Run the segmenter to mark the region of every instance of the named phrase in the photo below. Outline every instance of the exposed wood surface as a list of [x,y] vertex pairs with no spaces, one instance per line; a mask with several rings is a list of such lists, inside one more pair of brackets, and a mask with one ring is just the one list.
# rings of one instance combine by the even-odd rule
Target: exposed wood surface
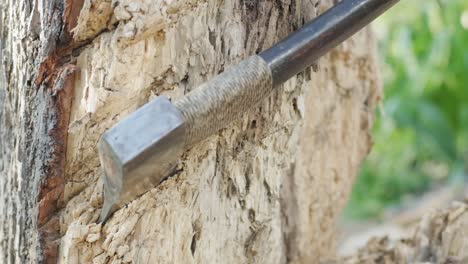
[[287,82],[259,107],[231,126],[203,142],[184,155],[179,173],[117,212],[104,227],[95,224],[102,201],[102,186],[96,144],[100,134],[120,119],[155,96],[164,95],[172,99],[179,98],[228,66],[268,47],[331,5],[333,1],[299,0],[295,1],[199,0],[162,1],[134,0],[113,1],[93,0],[59,2],[60,1],[8,1],[2,4],[2,53],[4,73],[0,90],[0,174],[0,203],[1,215],[0,253],[3,260],[55,262],[57,254],[62,263],[316,263],[333,253],[335,219],[346,201],[360,162],[370,148],[369,128],[372,124],[373,110],[381,93],[371,32],[366,29],[319,61],[314,70],[310,69]]
[[415,263],[460,264],[468,263],[468,204],[466,202],[453,202],[449,208],[441,209],[434,209],[430,210],[423,216],[414,232],[409,234],[403,238],[398,240],[389,239],[388,236],[375,237],[369,240],[367,244],[352,255],[336,261],[336,263],[353,264],[398,264]]

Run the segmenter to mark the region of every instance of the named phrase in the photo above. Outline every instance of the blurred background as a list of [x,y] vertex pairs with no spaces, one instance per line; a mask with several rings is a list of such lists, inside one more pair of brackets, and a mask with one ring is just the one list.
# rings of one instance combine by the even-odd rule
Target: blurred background
[[352,194],[341,220],[341,241],[338,250],[344,255],[354,252],[372,237],[386,237],[393,241],[410,235],[423,215],[432,210],[447,207],[455,200],[466,199],[468,191],[468,0],[403,0],[373,24],[378,43],[382,78],[384,82],[384,99],[376,113],[376,122],[372,130],[374,144],[369,156],[364,162],[354,185]]
[[373,24],[378,39],[382,76],[385,85],[383,102],[377,113],[377,119],[373,131],[374,146],[369,156],[363,165],[354,187],[351,199],[344,213],[344,219],[379,220],[390,218],[406,210],[415,211],[414,207],[428,207],[432,200],[442,202],[463,194],[468,174],[468,0],[404,0]]
[[412,0],[401,2],[392,10],[378,20],[374,25],[374,30],[378,38],[382,77],[385,84],[384,99],[377,114],[377,119],[373,129],[374,146],[369,156],[363,165],[354,187],[353,193],[345,215],[352,218],[369,218],[382,216],[386,208],[398,206],[403,202],[445,185],[451,185],[456,188],[463,186],[468,174],[468,0]]

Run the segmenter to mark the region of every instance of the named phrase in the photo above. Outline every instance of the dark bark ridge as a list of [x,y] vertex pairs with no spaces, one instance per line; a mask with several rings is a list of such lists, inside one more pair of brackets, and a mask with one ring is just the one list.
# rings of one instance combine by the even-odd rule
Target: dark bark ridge
[[69,30],[76,24],[76,19],[83,1],[44,1],[40,4],[36,1],[25,0],[9,2],[1,5],[1,43],[0,55],[2,59],[0,83],[0,181],[1,188],[0,195],[1,212],[0,223],[2,235],[0,237],[1,263],[17,262],[22,263],[56,263],[59,241],[59,221],[55,213],[60,209],[64,183],[64,171],[68,123],[75,69],[73,65],[72,51],[84,43],[72,43]]

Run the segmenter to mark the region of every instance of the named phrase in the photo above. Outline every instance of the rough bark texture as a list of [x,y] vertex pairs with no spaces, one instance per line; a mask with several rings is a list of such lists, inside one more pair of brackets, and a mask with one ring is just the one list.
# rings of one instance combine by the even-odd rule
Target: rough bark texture
[[417,263],[460,264],[468,263],[468,203],[466,202],[454,202],[450,208],[442,210],[434,210],[426,214],[421,220],[413,235],[398,241],[392,241],[387,237],[377,237],[370,239],[366,246],[361,249],[354,255],[336,261],[336,263],[353,264],[394,264]]
[[239,0],[120,0],[92,0],[59,2],[47,1],[10,1],[2,3],[2,88],[0,92],[0,165],[1,253],[2,260],[33,261],[72,263],[247,263],[317,263],[333,254],[334,221],[345,203],[360,162],[370,147],[369,127],[372,123],[373,111],[380,94],[380,83],[377,77],[372,36],[366,29],[319,61],[315,71],[309,69],[279,88],[259,107],[228,128],[191,149],[182,159],[178,173],[116,213],[104,227],[95,224],[102,202],[102,186],[96,144],[100,134],[120,119],[155,96],[164,95],[172,99],[179,98],[230,65],[266,48],[333,4],[332,0],[261,1]]
[[0,41],[1,45],[0,114],[0,240],[0,263],[28,263],[40,260],[56,258],[59,239],[59,219],[57,214],[63,192],[65,155],[68,121],[74,66],[58,59],[70,52],[68,32],[64,28],[63,12],[64,8],[62,1],[1,1],[1,32]]

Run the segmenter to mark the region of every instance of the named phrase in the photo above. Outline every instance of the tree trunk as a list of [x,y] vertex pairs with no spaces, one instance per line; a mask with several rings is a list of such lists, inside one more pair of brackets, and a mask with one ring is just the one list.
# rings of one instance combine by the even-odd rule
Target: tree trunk
[[102,205],[102,187],[96,144],[101,134],[120,119],[155,96],[164,95],[175,100],[241,59],[267,48],[336,2],[331,0],[282,0],[278,1],[220,0],[119,0],[46,1],[11,0],[2,2],[2,84],[0,92],[0,187],[1,228],[0,247],[2,262],[90,263],[317,263],[333,255],[335,220],[346,201],[359,165],[371,145],[369,133],[374,108],[380,94],[380,83],[377,77],[373,37],[367,28],[320,60],[317,65],[300,74],[275,91],[264,103],[227,128],[196,146],[184,155],[178,173],[116,213],[104,226],[95,224]]
[[359,264],[363,263],[370,264],[389,264],[412,263],[430,263],[461,264],[468,263],[468,245],[467,241],[468,233],[468,199],[462,202],[453,202],[449,208],[428,210],[427,214],[422,217],[420,222],[412,233],[397,241],[393,241],[388,237],[375,237],[370,239],[365,246],[361,248],[353,255],[336,260],[336,264]]

